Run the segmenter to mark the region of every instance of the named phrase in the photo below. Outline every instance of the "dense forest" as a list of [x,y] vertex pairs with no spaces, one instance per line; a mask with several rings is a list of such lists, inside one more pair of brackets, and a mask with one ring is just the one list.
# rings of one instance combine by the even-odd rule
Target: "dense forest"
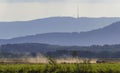
[[5,58],[24,57],[28,57],[28,56],[32,57],[30,56],[34,57],[38,55],[36,54],[41,54],[50,56],[55,58],[62,57],[76,57],[74,56],[85,58],[119,58],[120,56],[120,45],[105,45],[101,46],[97,45],[87,46],[65,46],[51,45],[47,44],[31,43],[25,43],[21,44],[11,44],[1,45],[0,48],[0,57],[2,58],[7,57]]

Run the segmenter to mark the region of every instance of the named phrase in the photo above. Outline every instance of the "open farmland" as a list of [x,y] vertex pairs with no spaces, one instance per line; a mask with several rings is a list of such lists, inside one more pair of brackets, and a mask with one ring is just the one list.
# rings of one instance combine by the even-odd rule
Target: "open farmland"
[[59,64],[66,63],[71,63],[69,64],[78,63],[84,63],[84,61],[86,61],[90,63],[97,63],[97,59],[89,59],[75,58],[61,58],[57,59],[42,57],[38,57],[34,58],[4,58],[0,59],[0,64],[47,64],[51,61],[55,61],[54,62]]

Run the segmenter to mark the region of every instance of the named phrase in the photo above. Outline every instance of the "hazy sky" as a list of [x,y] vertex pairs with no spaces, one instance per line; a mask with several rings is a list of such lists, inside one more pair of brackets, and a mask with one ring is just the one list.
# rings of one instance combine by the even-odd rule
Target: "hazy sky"
[[57,16],[69,16],[76,17],[77,13],[77,4],[79,4],[79,11],[80,17],[84,17],[82,16],[89,17],[120,17],[120,0],[0,0],[0,21],[16,21],[29,20],[41,18]]
[[87,3],[111,3],[115,2],[113,3],[117,2],[115,3],[120,2],[120,0],[0,0],[0,2],[45,2],[43,3],[48,2],[46,3],[55,2],[74,2]]

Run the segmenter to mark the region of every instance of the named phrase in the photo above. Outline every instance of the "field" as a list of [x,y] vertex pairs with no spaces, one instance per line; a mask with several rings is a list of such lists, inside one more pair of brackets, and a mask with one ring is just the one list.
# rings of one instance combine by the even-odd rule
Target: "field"
[[109,64],[105,63],[107,64],[0,64],[0,73],[120,73],[120,64]]

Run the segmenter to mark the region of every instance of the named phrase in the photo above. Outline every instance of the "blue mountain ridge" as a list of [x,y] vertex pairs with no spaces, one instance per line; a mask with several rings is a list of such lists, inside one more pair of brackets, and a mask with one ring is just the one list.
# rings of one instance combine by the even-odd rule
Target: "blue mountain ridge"
[[101,45],[110,44],[108,45],[115,44],[120,44],[120,22],[115,22],[103,28],[100,28],[95,30],[84,32],[79,32],[81,33],[75,32],[70,33],[66,32],[58,32],[39,34],[27,36],[14,38],[10,39],[6,39],[0,40],[0,44],[8,44],[23,43],[43,43],[57,45],[62,45],[71,46],[76,45],[81,46],[96,45]]
[[114,22],[120,21],[120,18],[118,17],[114,18],[116,17],[112,17],[106,18],[108,17],[94,18],[83,17],[79,18],[65,17],[51,17],[47,18],[39,19],[27,21],[23,21],[7,22],[0,22],[0,39],[6,39],[10,38],[23,36],[30,35],[40,34],[44,33],[59,32],[75,32],[90,31],[95,29],[102,28],[109,25],[110,24]]

